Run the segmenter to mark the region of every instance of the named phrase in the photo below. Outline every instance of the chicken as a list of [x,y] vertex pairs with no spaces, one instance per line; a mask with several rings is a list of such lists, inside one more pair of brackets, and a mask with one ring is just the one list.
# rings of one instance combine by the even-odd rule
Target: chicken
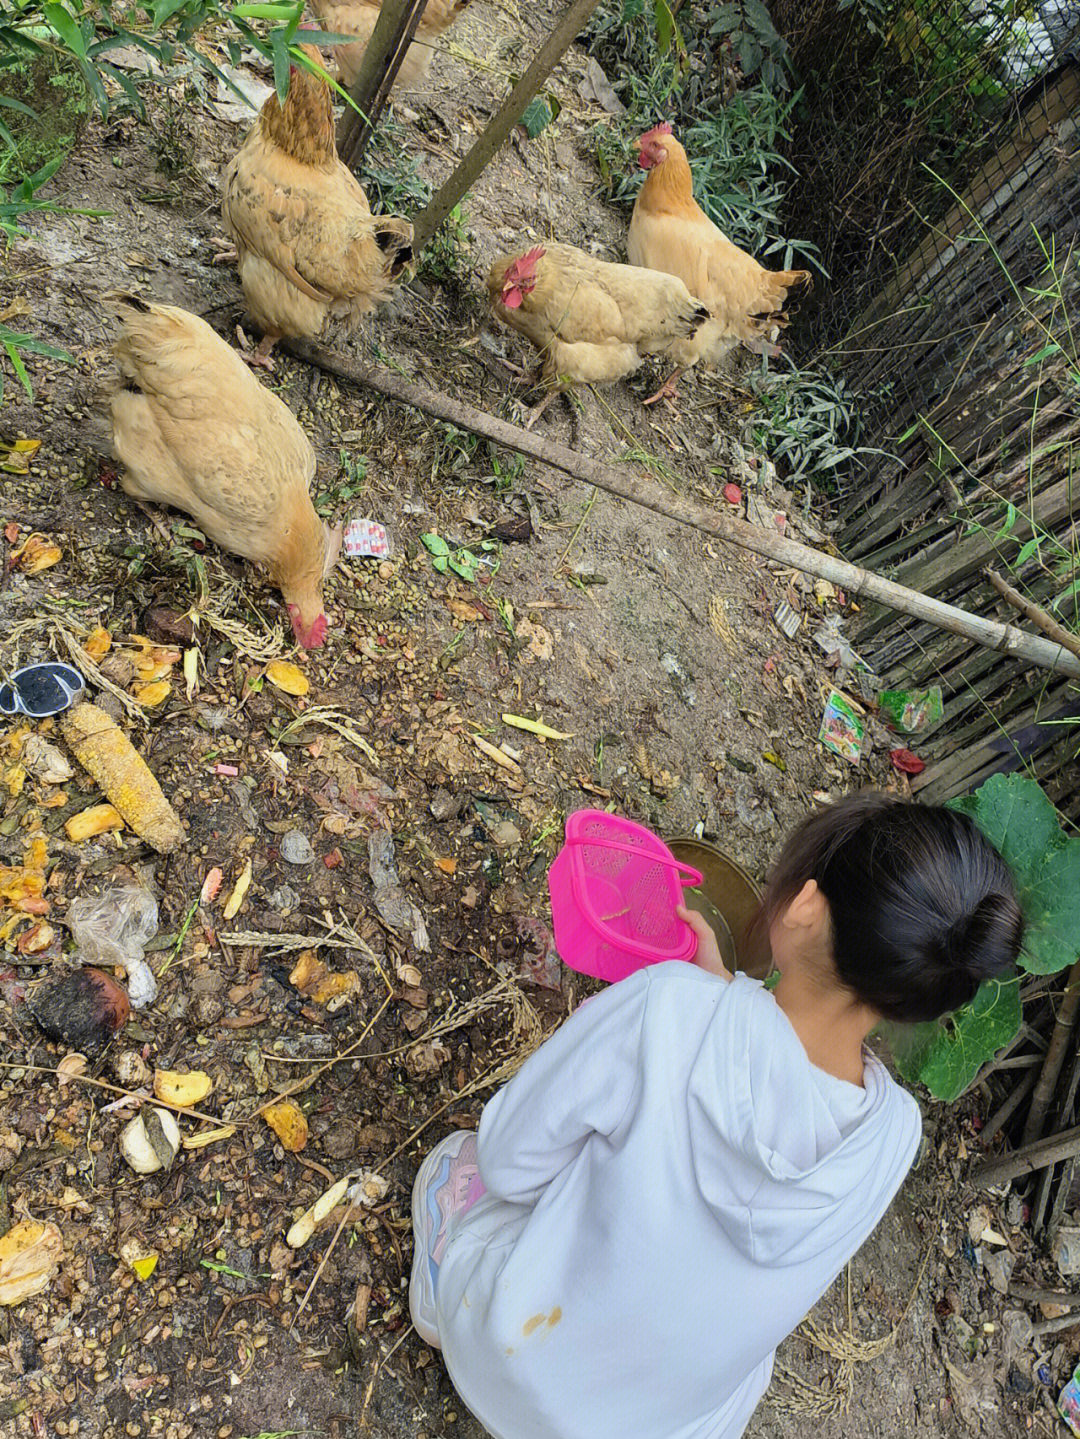
[[[361,37],[356,43],[335,47],[334,55],[338,65],[341,85],[351,89],[359,73],[364,54],[380,12],[379,0],[312,0],[312,7],[327,32]],[[434,42],[454,24],[468,5],[470,0],[428,0],[415,33],[395,80],[395,87],[411,90],[419,88],[427,78],[435,48]]]
[[565,384],[615,381],[636,371],[648,355],[670,355],[674,347],[690,338],[710,318],[708,310],[691,296],[682,281],[668,274],[601,261],[575,248],[551,242],[520,255],[501,255],[491,267],[486,284],[494,312],[503,323],[525,335],[543,356],[542,375],[545,380]]
[[265,567],[283,595],[297,640],[307,649],[323,645],[327,628],[321,587],[340,550],[340,531],[330,532],[316,512],[308,491],[316,469],[315,451],[291,411],[256,379],[237,353],[200,318],[176,307],[149,303],[126,293],[107,297],[123,326],[113,351],[120,370],[120,383],[111,396],[113,453],[124,468],[120,483],[130,497],[169,505],[186,512],[209,538],[229,551]]
[[[412,226],[401,217],[373,217],[363,189],[337,155],[329,85],[305,68],[294,65],[284,106],[272,94],[224,176],[223,216],[229,236],[235,242],[240,277],[249,309],[264,333],[254,360],[265,363],[274,344],[283,336],[317,338],[333,320],[351,327],[388,295],[396,276],[411,257]],[[304,44],[308,58],[321,64],[320,51]]]
[[768,348],[776,333],[788,323],[790,297],[811,288],[811,274],[801,270],[771,272],[730,241],[694,201],[692,176],[686,153],[665,122],[637,139],[638,164],[648,172],[635,204],[628,236],[629,263],[656,269],[678,276],[693,295],[707,306],[712,316],[676,358],[681,365],[665,387],[671,386],[680,372],[698,360],[714,365],[740,342],[759,352]]

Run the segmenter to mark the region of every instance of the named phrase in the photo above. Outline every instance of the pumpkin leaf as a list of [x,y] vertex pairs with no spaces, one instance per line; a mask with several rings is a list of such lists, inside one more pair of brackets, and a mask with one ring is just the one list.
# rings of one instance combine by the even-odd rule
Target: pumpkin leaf
[[911,1026],[888,1026],[889,1038],[897,1068],[906,1081],[923,1083],[936,1098],[949,1102],[959,1097],[971,1082],[984,1062],[1015,1037],[1021,1022],[1021,1007],[1018,976],[1008,980],[992,979],[984,981],[972,1002],[958,1010],[947,1021]]

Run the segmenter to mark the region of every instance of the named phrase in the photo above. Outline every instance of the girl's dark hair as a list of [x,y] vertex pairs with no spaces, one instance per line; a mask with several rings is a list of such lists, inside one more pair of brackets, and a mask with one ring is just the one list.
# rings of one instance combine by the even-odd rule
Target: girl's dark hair
[[1024,924],[1010,872],[1003,858],[966,815],[946,808],[905,804],[875,792],[852,795],[807,818],[790,836],[769,878],[758,921],[766,927],[811,878],[828,901],[832,925],[833,959],[841,981],[863,1002],[891,1020],[908,1022],[934,1019],[972,999],[982,980],[1013,968],[1022,944]]

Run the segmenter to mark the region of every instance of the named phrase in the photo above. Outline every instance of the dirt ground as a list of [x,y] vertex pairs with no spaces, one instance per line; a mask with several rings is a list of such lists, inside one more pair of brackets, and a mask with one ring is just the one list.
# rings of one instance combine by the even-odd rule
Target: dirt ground
[[[81,773],[63,788],[6,774],[0,860],[16,870],[30,832],[47,835],[50,918],[59,928],[74,897],[138,882],[159,898],[160,926],[148,952],[161,989],[85,1072],[116,1092],[54,1075],[67,1047],[44,1040],[29,1012],[35,981],[63,969],[59,938],[41,954],[11,954],[0,977],[0,1232],[25,1215],[57,1224],[65,1247],[59,1275],[42,1294],[0,1314],[0,1431],[17,1435],[244,1439],[248,1436],[479,1436],[439,1363],[408,1327],[409,1189],[420,1156],[450,1128],[474,1124],[492,1087],[579,999],[582,981],[543,972],[546,872],[570,810],[608,804],[670,836],[699,828],[760,877],[783,832],[823,793],[861,782],[895,787],[881,733],[857,774],[816,742],[830,672],[806,634],[787,641],[770,618],[782,598],[812,618],[822,607],[806,581],[485,445],[281,358],[271,383],[296,412],[319,453],[318,491],[334,517],[371,516],[390,531],[391,559],[344,561],[328,589],[331,643],[301,660],[312,684],[307,699],[292,699],[262,677],[268,659],[287,656],[279,597],[240,562],[203,545],[174,514],[167,543],[116,486],[102,409],[111,327],[98,297],[117,285],[196,310],[229,337],[244,308],[234,271],[211,264],[219,225],[219,174],[244,129],[175,92],[153,98],[149,127],[129,117],[90,121],[50,192],[59,203],[103,214],[34,217],[33,238],[7,253],[0,300],[79,365],[31,361],[33,404],[7,374],[3,427],[43,442],[26,475],[5,476],[3,522],[54,538],[63,560],[32,578],[7,569],[0,593],[2,660],[9,670],[107,626],[117,688],[136,633],[201,653],[198,687],[189,697],[177,662],[170,697],[138,719],[103,692],[184,820],[188,842],[164,862],[129,835],[69,843],[63,821],[101,796]],[[1049,1397],[1069,1372],[1068,1333],[1007,1355],[1003,1307],[968,1231],[974,1196],[960,1184],[979,1096],[950,1112],[930,1110],[923,1159],[887,1219],[852,1265],[850,1308],[838,1285],[817,1311],[817,1344],[803,1330],[781,1349],[783,1370],[749,1434],[845,1436],[1052,1433]],[[532,143],[516,134],[465,204],[468,241],[456,279],[416,279],[354,344],[421,381],[513,419],[521,407],[503,358],[528,359],[484,314],[481,279],[496,252],[549,234],[617,258],[626,218],[601,203],[590,132],[605,117],[577,95],[586,56],[575,49],[553,85],[565,105],[557,125]],[[688,381],[678,415],[641,409],[655,375],[547,411],[543,431],[715,504],[731,478],[799,521],[764,461],[743,447],[747,398],[737,375]],[[398,104],[396,121],[429,180],[439,180],[483,125],[500,82],[543,33],[552,5],[531,7],[527,21],[477,0],[459,32],[460,57],[437,60],[429,91]],[[181,1153],[166,1175],[135,1176],[118,1150],[139,1059],[152,1068],[205,1069],[215,1086],[202,1108],[236,1131]],[[374,904],[368,838],[391,834],[406,900],[423,916],[427,939]],[[337,1208],[305,1246],[284,1244],[291,1221],[341,1177],[361,1175],[371,1187],[363,1209]],[[255,1110],[306,1075],[307,1148],[288,1154]],[[358,981],[337,1009],[300,994],[289,974],[304,949]],[[432,530],[486,560],[475,584],[436,573],[418,536]],[[994,1199],[993,1218],[1030,1283],[1039,1276],[1025,1233]],[[502,723],[506,712],[541,720],[570,737],[547,743]],[[222,905],[249,862],[252,884],[235,919]],[[820,1337],[851,1326],[858,1340],[896,1338],[869,1348]],[[207,873],[223,870],[220,895],[199,903]],[[121,1253],[158,1256],[143,1279]],[[209,1126],[184,1119],[188,1140]]]

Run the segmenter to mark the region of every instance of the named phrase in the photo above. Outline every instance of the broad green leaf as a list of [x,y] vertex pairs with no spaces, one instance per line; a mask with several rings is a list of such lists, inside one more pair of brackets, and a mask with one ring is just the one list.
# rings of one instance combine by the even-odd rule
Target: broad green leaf
[[1028,357],[1023,363],[1025,367],[1036,364],[1046,359],[1061,353],[1061,346],[1055,342],[1051,342],[1045,346],[1036,353]]
[[447,557],[451,552],[450,548],[446,541],[435,532],[422,534],[420,538],[425,547],[432,555],[440,557]]
[[1022,1015],[1018,977],[1007,980],[990,979],[983,982],[973,1001],[944,1022],[905,1027],[889,1026],[889,1037],[897,1067],[902,1077],[910,1082],[921,1081],[939,1100],[952,1101],[962,1093],[984,1063],[1014,1038],[1019,1029]]
[[280,104],[284,105],[288,94],[291,66],[291,62],[284,36],[284,31],[273,31],[270,37],[272,51],[275,91]]
[[949,804],[969,815],[1000,852],[1012,871],[1027,927],[1020,965],[1033,973],[1053,973],[1072,964],[1080,954],[1080,837],[1067,837],[1060,827],[1056,811],[1036,781],[1022,774],[993,775],[975,794]]
[[536,138],[554,119],[557,113],[551,103],[550,97],[543,95],[534,97],[526,108],[521,117],[520,123],[530,138]]

